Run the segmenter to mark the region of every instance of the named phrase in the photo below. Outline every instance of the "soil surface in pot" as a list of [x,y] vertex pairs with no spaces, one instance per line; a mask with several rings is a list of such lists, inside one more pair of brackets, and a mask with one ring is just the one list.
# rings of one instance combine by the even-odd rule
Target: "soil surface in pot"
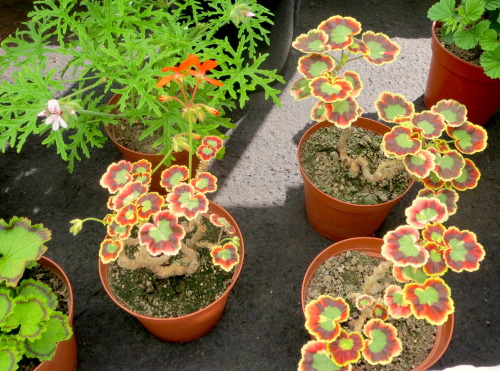
[[436,37],[446,49],[454,55],[461,59],[474,64],[480,66],[480,57],[482,53],[482,49],[478,46],[468,50],[460,48],[454,44],[447,43],[442,40],[442,28],[435,28]]
[[[116,263],[111,263],[108,275],[111,288],[120,302],[133,311],[146,316],[162,318],[176,317],[189,314],[199,310],[209,305],[222,295],[231,282],[234,270],[227,272],[214,265],[208,249],[204,248],[198,248],[199,259],[200,265],[196,272],[188,276],[175,276],[164,279],[156,277],[152,271],[142,268],[134,270],[122,268]],[[207,233],[202,241],[215,242],[220,230],[210,223],[205,221],[207,228]],[[137,247],[125,246],[125,253],[132,254]]]
[[[68,315],[69,309],[68,303],[70,299],[69,293],[67,287],[61,279],[54,273],[48,269],[40,266],[39,266],[26,270],[21,280],[27,279],[31,278],[42,282],[48,285],[57,296],[58,303],[57,310]],[[35,358],[29,358],[23,357],[18,364],[19,370],[24,371],[30,371],[35,369],[41,362]]]
[[135,123],[132,125],[125,123],[119,123],[113,127],[114,131],[115,140],[123,146],[131,150],[138,152],[150,154],[159,154],[163,148],[163,145],[153,148],[153,145],[161,136],[158,131],[142,140],[138,140],[146,128],[142,123]]
[[[345,252],[329,259],[319,266],[309,284],[305,302],[307,303],[321,295],[329,295],[346,299],[350,293],[360,293],[366,277],[370,276],[382,260],[357,252]],[[368,364],[363,359],[352,369],[369,371],[380,370],[409,371],[420,364],[426,358],[433,346],[437,327],[423,320],[418,320],[412,316],[407,319],[391,319],[387,321],[397,328],[398,336],[402,342],[403,349],[400,355],[390,364],[373,366]],[[347,299],[351,312],[349,319],[342,327],[347,328],[349,332],[353,330],[353,324],[359,316],[359,312],[351,299]],[[391,284],[398,284],[390,274],[379,282],[385,287]]]
[[[338,146],[341,130],[334,126],[330,126],[318,130],[310,136],[304,144],[302,149],[300,161],[306,175],[314,185],[328,195],[345,202],[363,205],[371,205],[386,202],[399,196],[407,189],[410,179],[405,170],[390,180],[385,180],[375,183],[369,183],[360,176],[354,178],[350,175],[347,167],[339,160]],[[380,147],[382,136],[369,130],[354,126],[347,144],[347,154],[352,157],[361,156],[365,157],[370,163],[372,173],[382,161],[387,160]]]

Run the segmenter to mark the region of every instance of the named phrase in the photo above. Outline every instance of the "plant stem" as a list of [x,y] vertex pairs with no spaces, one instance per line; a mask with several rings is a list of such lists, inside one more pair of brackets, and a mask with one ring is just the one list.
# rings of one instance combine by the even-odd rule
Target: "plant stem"
[[74,92],[64,97],[64,99],[67,99],[73,96],[84,92],[92,89],[99,85],[100,85],[106,82],[107,80],[107,78],[103,78],[101,79],[95,83],[87,87],[80,90]]
[[152,171],[151,174],[155,173],[167,160],[171,155],[173,151],[173,147],[171,147],[171,149],[169,151],[158,164]]

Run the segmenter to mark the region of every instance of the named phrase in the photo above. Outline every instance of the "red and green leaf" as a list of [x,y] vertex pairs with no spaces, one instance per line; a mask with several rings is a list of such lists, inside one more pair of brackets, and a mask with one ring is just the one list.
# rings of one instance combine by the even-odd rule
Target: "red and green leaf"
[[368,50],[367,54],[363,54],[364,58],[371,63],[376,65],[380,65],[393,62],[396,58],[400,51],[400,48],[398,44],[390,40],[388,36],[382,33],[375,33],[371,31],[367,31],[362,35],[362,39]]
[[135,173],[132,175],[134,183],[135,182],[139,182],[144,185],[149,185],[151,182],[151,173]]
[[428,177],[421,179],[425,187],[432,189],[437,189],[441,188],[445,184],[444,180],[440,179],[433,171],[431,171]]
[[422,232],[422,236],[426,241],[431,242],[435,242],[439,244],[441,244],[444,233],[446,229],[443,225],[439,223],[434,223],[436,224],[429,224],[424,228]]
[[153,223],[145,223],[139,230],[139,239],[141,244],[145,245],[149,253],[153,256],[157,256],[164,254],[170,256],[175,255],[181,250],[181,242],[185,235],[185,231],[182,225],[178,221],[177,217],[172,213],[168,211],[162,211],[154,215]]
[[349,52],[353,53],[354,54],[366,54],[369,52],[368,48],[364,43],[363,41],[354,37],[353,38],[353,43],[350,45],[348,47]]
[[314,336],[317,340],[326,341],[333,341],[339,336],[341,329],[339,323],[348,320],[350,309],[345,300],[339,297],[335,298],[325,295],[321,295],[315,300],[308,303],[305,308],[305,315],[306,319],[305,326],[309,333]]
[[320,76],[312,79],[310,83],[311,93],[313,96],[323,101],[329,103],[338,101],[346,99],[349,95],[353,88],[352,84],[346,80],[342,78],[338,77],[332,78],[324,76]]
[[123,226],[136,224],[138,220],[137,207],[135,204],[130,204],[126,206],[125,206],[118,211],[115,219],[117,223]]
[[374,299],[372,296],[364,294],[362,294],[357,297],[355,301],[355,305],[357,309],[362,310],[370,306],[374,303]]
[[311,90],[309,84],[309,80],[303,77],[302,77],[293,83],[290,89],[290,93],[293,98],[298,101],[307,98],[311,95]]
[[414,103],[408,102],[404,96],[400,94],[396,94],[389,92],[381,92],[377,100],[374,104],[380,118],[387,122],[396,122],[396,119],[406,118],[409,119],[415,112]]
[[333,108],[332,104],[323,102],[324,101],[318,100],[313,106],[311,110],[311,116],[310,116],[313,121],[320,122],[326,120],[327,120],[327,118],[331,113]]
[[371,313],[372,317],[373,318],[377,319],[381,319],[382,321],[386,321],[388,318],[388,308],[381,304],[376,304],[373,308]]
[[197,149],[196,153],[199,158],[203,161],[210,161],[213,157],[214,159],[218,151],[215,147],[207,145],[200,145]]
[[481,175],[478,168],[475,165],[471,159],[465,159],[465,165],[460,175],[456,178],[451,181],[452,186],[455,188],[462,191],[475,188],[477,185]]
[[344,75],[344,79],[349,82],[350,82],[353,88],[349,95],[351,98],[355,98],[359,96],[363,87],[363,85],[359,74],[353,71],[345,71]]
[[431,277],[424,284],[412,283],[405,286],[403,290],[404,298],[410,305],[413,315],[418,319],[425,319],[430,323],[434,325],[442,325],[447,319],[449,314],[454,313],[454,304],[451,295],[451,290],[440,277]]
[[443,115],[445,119],[448,126],[454,126],[456,127],[462,125],[466,120],[467,114],[467,110],[465,106],[461,104],[454,100],[441,100],[434,105],[431,109],[431,111]]
[[130,234],[132,227],[131,225],[125,225],[123,226],[119,224],[115,221],[113,221],[108,225],[107,230],[107,232],[110,237],[116,237],[121,240],[124,240],[130,236]]
[[435,167],[435,155],[431,152],[427,150],[423,149],[419,149],[416,153],[406,155],[403,160],[405,166],[408,172],[413,175],[419,178],[424,178],[428,177]]
[[463,157],[459,152],[454,150],[451,150],[439,156],[436,156],[435,161],[436,166],[433,170],[439,178],[445,181],[449,181],[456,178],[460,176],[465,165],[465,161]]
[[187,179],[189,175],[189,171],[187,167],[183,165],[173,165],[161,173],[161,178],[160,185],[168,191],[172,191],[173,188],[181,182]]
[[132,175],[137,174],[149,173],[152,171],[152,167],[150,162],[146,160],[139,160],[139,161],[132,163]]
[[348,333],[342,329],[340,334],[334,341],[327,344],[327,348],[336,365],[342,367],[359,361],[361,357],[361,352],[364,348],[363,338],[360,334],[356,332]]
[[485,251],[482,245],[477,242],[477,238],[475,234],[467,230],[462,231],[455,227],[450,227],[445,232],[443,236],[443,243],[445,246],[443,255],[446,263],[450,269],[456,272],[468,271],[470,272],[478,270],[480,263],[485,258]]
[[448,219],[448,215],[446,205],[442,203],[436,198],[417,197],[412,203],[412,205],[405,210],[406,220],[408,224],[416,228],[421,229],[425,227],[429,223],[442,223]]
[[100,180],[100,185],[104,188],[108,189],[110,193],[115,193],[133,179],[131,173],[133,168],[131,163],[127,161],[123,160],[119,162],[109,165],[105,174],[104,173]]
[[211,174],[207,172],[202,172],[197,174],[196,178],[192,179],[190,183],[194,188],[198,192],[204,193],[215,192],[217,189],[217,178]]
[[327,349],[327,344],[319,341],[311,340],[302,347],[301,352],[301,359],[298,366],[298,371],[351,371],[351,365],[341,367],[335,364]]
[[164,198],[154,191],[153,193],[148,193],[141,196],[136,200],[137,211],[139,218],[144,219],[148,219],[152,215],[160,210],[164,203]]
[[428,276],[424,271],[422,267],[416,268],[409,266],[400,267],[396,266],[393,266],[392,272],[395,279],[399,282],[407,282],[414,281],[419,283],[423,283],[427,280]]
[[236,231],[235,227],[230,224],[225,218],[216,214],[211,214],[209,218],[213,225],[217,227],[223,228],[230,234],[234,234],[237,232]]
[[396,319],[403,318],[408,318],[411,314],[411,310],[410,305],[405,302],[402,289],[396,285],[391,285],[386,288],[384,298],[384,302],[388,308],[388,312],[390,316]]
[[363,330],[364,333],[368,339],[364,339],[365,347],[362,353],[367,362],[373,365],[379,364],[384,365],[392,362],[393,358],[398,356],[401,352],[402,348],[401,342],[397,336],[397,331],[395,327],[388,323],[386,323],[379,319],[372,319],[368,321]]
[[428,258],[428,251],[418,244],[420,234],[417,229],[411,226],[399,226],[394,230],[387,233],[383,238],[384,242],[381,249],[382,256],[388,260],[392,261],[397,266],[406,266],[408,265],[417,268],[425,264]]
[[100,245],[99,255],[102,263],[107,264],[117,259],[120,253],[123,249],[123,242],[119,240],[105,239]]
[[297,70],[307,79],[311,79],[322,76],[334,70],[335,65],[335,61],[330,55],[326,54],[321,54],[313,53],[301,57],[298,61],[298,65]]
[[173,188],[171,193],[166,196],[166,201],[171,212],[178,217],[184,216],[190,221],[198,215],[207,212],[208,208],[208,201],[204,194],[197,193],[191,184],[179,184]]
[[351,126],[352,123],[357,120],[361,113],[362,112],[356,101],[352,97],[347,97],[347,99],[338,102],[332,103],[326,103],[323,105],[327,108],[326,111],[326,119],[331,122],[336,126],[342,129],[344,129]]
[[382,144],[384,151],[394,156],[399,157],[405,156],[411,154],[415,154],[421,149],[421,145],[420,141],[412,137],[413,133],[411,129],[405,127],[399,126],[395,126],[388,132],[384,134],[383,139],[383,144]]
[[302,34],[297,37],[292,44],[294,48],[305,53],[321,53],[328,52],[330,49],[327,44],[328,40],[328,35],[324,31],[316,29],[312,29],[306,34]]
[[435,113],[431,111],[423,111],[414,115],[411,120],[412,124],[414,125],[424,138],[431,139],[439,138],[445,129],[446,126],[442,115]]
[[140,182],[133,182],[125,185],[114,198],[112,202],[115,210],[119,210],[126,206],[131,204],[138,198],[147,192],[147,187]]
[[431,189],[423,188],[418,192],[417,196],[420,197],[432,198],[435,197],[441,202],[446,205],[447,211],[449,216],[454,215],[457,210],[457,204],[459,197],[458,193],[454,190],[449,188],[443,188],[436,191]]
[[212,260],[214,265],[221,267],[224,271],[229,272],[239,263],[240,259],[237,246],[231,243],[227,243],[222,246],[217,246],[213,249],[211,251]]
[[328,45],[331,50],[338,50],[346,48],[354,42],[352,36],[358,34],[361,30],[361,24],[356,19],[349,17],[344,17],[336,15],[331,17],[319,24],[318,29],[322,30],[328,35]]
[[220,138],[216,136],[207,136],[205,137],[204,137],[201,143],[201,145],[214,147],[217,151],[223,148],[223,140]]
[[432,242],[427,242],[424,247],[429,251],[429,259],[423,267],[423,272],[429,276],[440,276],[444,274],[449,269],[444,259],[444,253],[441,249],[440,245],[436,243]]
[[468,121],[457,127],[453,127],[449,126],[446,130],[449,136],[455,140],[455,145],[457,149],[463,153],[470,154],[482,151],[486,148],[488,135],[486,130],[482,127],[478,125],[474,125]]

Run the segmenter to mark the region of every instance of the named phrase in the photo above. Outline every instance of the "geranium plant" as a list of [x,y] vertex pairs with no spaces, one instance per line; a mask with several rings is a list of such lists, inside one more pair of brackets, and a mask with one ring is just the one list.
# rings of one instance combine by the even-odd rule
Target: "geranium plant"
[[485,74],[492,78],[500,78],[500,2],[496,0],[462,0],[457,3],[455,0],[440,0],[431,7],[428,11],[428,18],[442,23],[441,30],[441,38],[444,43],[455,45],[462,49],[476,51],[480,56],[480,63],[484,70]]
[[51,239],[51,232],[40,224],[32,225],[30,220],[26,218],[14,217],[8,222],[0,218],[0,370],[16,370],[22,358],[36,358],[41,362],[52,359],[56,350],[57,343],[69,339],[72,335],[72,330],[67,315],[59,310],[57,297],[50,286],[39,280],[25,276],[26,271],[38,266],[37,262],[47,249],[44,244]]
[[343,69],[350,62],[361,58],[374,65],[381,65],[393,62],[399,53],[400,47],[385,34],[366,31],[361,34],[361,24],[354,18],[335,15],[320,23],[318,27],[298,36],[292,44],[294,48],[306,54],[299,59],[297,68],[302,77],[293,83],[290,92],[295,100],[300,100],[310,97],[318,99],[311,111],[311,119],[318,122],[327,120],[343,131],[339,140],[338,151],[340,159],[348,168],[352,177],[362,176],[369,182],[376,182],[386,179],[390,179],[403,170],[402,162],[395,160],[383,161],[375,171],[371,172],[367,159],[362,156],[352,157],[348,155],[346,147],[351,131],[351,124],[361,116],[363,110],[358,104],[356,100],[364,87],[360,76],[357,72]]
[[[182,132],[186,122],[174,101],[164,105],[156,99],[158,94],[156,82],[162,68],[179,64],[190,54],[195,54],[202,60],[218,60],[219,67],[211,71],[214,77],[224,82],[224,86],[216,90],[209,84],[199,85],[197,101],[220,108],[221,115],[207,118],[197,130],[201,136],[220,135],[219,129],[233,127],[229,119],[223,117],[224,111],[238,106],[243,107],[249,98],[248,94],[260,87],[279,105],[278,90],[270,86],[277,81],[285,82],[276,72],[261,68],[268,55],[257,52],[258,42],[269,43],[267,26],[272,24],[270,12],[255,1],[235,0],[210,1],[186,0],[173,2],[148,0],[131,1],[127,0],[39,0],[34,2],[35,10],[29,14],[30,18],[16,34],[3,40],[0,63],[0,72],[10,77],[0,82],[0,149],[15,147],[19,152],[32,134],[41,135],[46,146],[55,146],[58,154],[68,163],[69,171],[73,170],[75,160],[90,156],[91,147],[101,147],[106,139],[100,125],[115,125],[119,123],[144,126],[140,140],[155,135],[154,150],[161,155],[169,152],[172,145],[170,138]],[[102,93],[114,93],[122,96],[117,104],[110,107]],[[232,43],[218,31],[224,27],[237,38]],[[181,94],[177,85],[167,87],[170,97]]]
[[[380,118],[394,124],[390,132],[384,135],[382,146],[387,156],[400,159],[410,174],[424,185],[410,206],[405,211],[406,223],[385,234],[381,252],[386,261],[382,261],[371,276],[367,278],[361,292],[350,294],[348,298],[321,296],[307,304],[305,312],[306,318],[306,327],[315,338],[303,347],[299,370],[318,370],[323,369],[348,370],[363,357],[369,364],[388,364],[402,352],[402,344],[390,319],[405,318],[412,316],[435,325],[443,325],[456,308],[449,288],[442,276],[449,270],[456,272],[477,270],[485,255],[484,249],[473,232],[444,224],[457,210],[458,192],[476,187],[480,176],[479,171],[471,160],[463,156],[481,151],[486,148],[487,134],[483,127],[468,122],[466,107],[453,100],[442,100],[428,110],[416,114],[414,106],[401,95],[383,91],[374,103]],[[360,313],[353,332],[346,332],[341,325],[349,316],[350,307],[346,300],[350,300]],[[377,281],[388,273],[405,286],[391,285],[385,288]]]
[[[174,101],[180,105],[182,115],[188,122],[187,132],[172,137],[173,146],[186,147],[190,153],[188,165],[172,165],[161,173],[160,185],[167,191],[165,196],[149,191],[152,174],[160,168],[161,162],[154,170],[148,161],[144,160],[133,163],[124,160],[110,165],[100,181],[101,186],[105,188],[112,194],[107,204],[110,211],[102,220],[91,218],[73,220],[71,230],[75,235],[80,231],[84,222],[90,220],[99,221],[107,227],[107,234],[100,246],[99,255],[102,263],[107,264],[114,261],[123,268],[133,270],[140,268],[150,269],[158,278],[189,275],[197,271],[199,267],[199,248],[209,248],[213,264],[228,272],[240,262],[238,249],[240,242],[234,226],[222,216],[209,212],[209,202],[206,195],[217,190],[217,178],[206,170],[209,163],[223,146],[223,140],[215,135],[202,138],[194,132],[196,125],[205,119],[206,113],[217,115],[218,111],[214,108],[198,102],[195,98],[200,81],[205,80],[216,86],[223,86],[220,81],[205,76],[204,72],[215,65],[215,61],[209,60],[205,62],[195,70],[188,68],[199,64],[197,57],[191,54],[187,60],[175,67],[165,69],[173,73],[160,79],[158,85],[180,84],[181,96],[160,95],[159,101],[164,102]],[[200,142],[196,152],[201,161],[194,175],[192,161],[193,143],[196,139]],[[189,91],[184,88],[185,80],[194,76],[196,84]],[[216,238],[210,239],[206,236],[209,229],[207,223],[218,231]],[[124,252],[126,245],[137,249],[132,256]],[[169,157],[171,153],[166,153],[165,160]]]

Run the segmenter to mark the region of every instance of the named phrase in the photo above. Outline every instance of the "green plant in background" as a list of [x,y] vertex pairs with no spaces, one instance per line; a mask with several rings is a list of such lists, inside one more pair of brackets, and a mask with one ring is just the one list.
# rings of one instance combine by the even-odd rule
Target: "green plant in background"
[[[457,210],[458,192],[475,188],[480,177],[479,171],[473,162],[462,155],[483,151],[487,144],[487,134],[485,129],[468,121],[466,107],[453,100],[442,100],[426,111],[416,113],[414,106],[401,95],[383,91],[374,103],[380,118],[395,125],[383,138],[382,147],[387,157],[398,158],[403,162],[408,172],[425,187],[418,192],[416,199],[406,210],[406,224],[386,233],[384,237],[381,252],[385,259],[366,280],[360,292],[352,293],[346,298],[323,295],[307,304],[305,309],[306,327],[315,340],[310,341],[303,347],[299,370],[338,370],[347,371],[363,357],[369,364],[384,365],[391,362],[404,350],[393,320],[413,316],[435,325],[442,325],[455,310],[450,288],[442,277],[449,270],[456,272],[477,271],[485,255],[484,249],[473,232],[443,225]],[[352,307],[358,308],[359,314],[351,332],[341,326],[347,321]],[[378,281],[389,273],[404,286],[392,285],[386,287]]]
[[15,370],[19,361],[24,357],[31,358],[37,358],[40,362],[52,359],[58,342],[68,340],[72,334],[67,315],[57,310],[58,301],[50,286],[44,283],[31,278],[22,278],[25,270],[35,267],[38,261],[47,248],[43,244],[51,239],[51,232],[41,224],[32,225],[30,220],[26,218],[13,217],[8,223],[0,218],[0,370]]
[[[35,10],[29,14],[30,20],[13,36],[3,40],[0,71],[10,77],[0,83],[0,148],[4,151],[9,145],[20,151],[29,136],[33,134],[43,135],[43,144],[56,147],[57,153],[67,162],[71,173],[75,160],[81,160],[82,154],[89,158],[91,147],[101,147],[106,138],[99,125],[113,125],[123,121],[129,124],[145,124],[140,140],[155,134],[158,138],[153,146],[161,155],[169,152],[172,144],[170,138],[181,132],[185,119],[180,116],[174,100],[165,105],[157,100],[156,82],[162,67],[175,65],[194,53],[204,60],[216,59],[220,66],[213,72],[213,77],[224,82],[224,86],[216,91],[210,83],[199,86],[198,99],[208,105],[220,107],[221,116],[207,118],[197,130],[201,136],[210,135],[223,136],[218,129],[234,127],[227,118],[222,118],[226,110],[244,106],[249,99],[248,94],[258,88],[263,89],[266,96],[279,105],[278,90],[270,87],[275,81],[285,82],[275,71],[261,68],[268,55],[258,53],[258,43],[269,43],[269,32],[264,26],[272,24],[270,12],[254,0],[185,0],[181,1],[125,0],[44,0],[35,2]],[[120,94],[121,98],[115,106],[108,106],[101,93],[97,94],[95,89]],[[219,34],[221,28],[227,28],[229,34],[238,34],[234,43]],[[176,96],[181,93],[175,84],[166,88],[168,96]],[[63,68],[53,64],[58,60],[65,60]],[[44,126],[39,114],[48,118]]]
[[453,44],[465,50],[476,49],[480,52],[480,63],[484,70],[485,74],[492,78],[500,78],[500,0],[461,0],[457,6],[456,0],[441,0],[431,7],[428,12],[428,18],[434,21],[442,22],[442,41],[446,43]]

